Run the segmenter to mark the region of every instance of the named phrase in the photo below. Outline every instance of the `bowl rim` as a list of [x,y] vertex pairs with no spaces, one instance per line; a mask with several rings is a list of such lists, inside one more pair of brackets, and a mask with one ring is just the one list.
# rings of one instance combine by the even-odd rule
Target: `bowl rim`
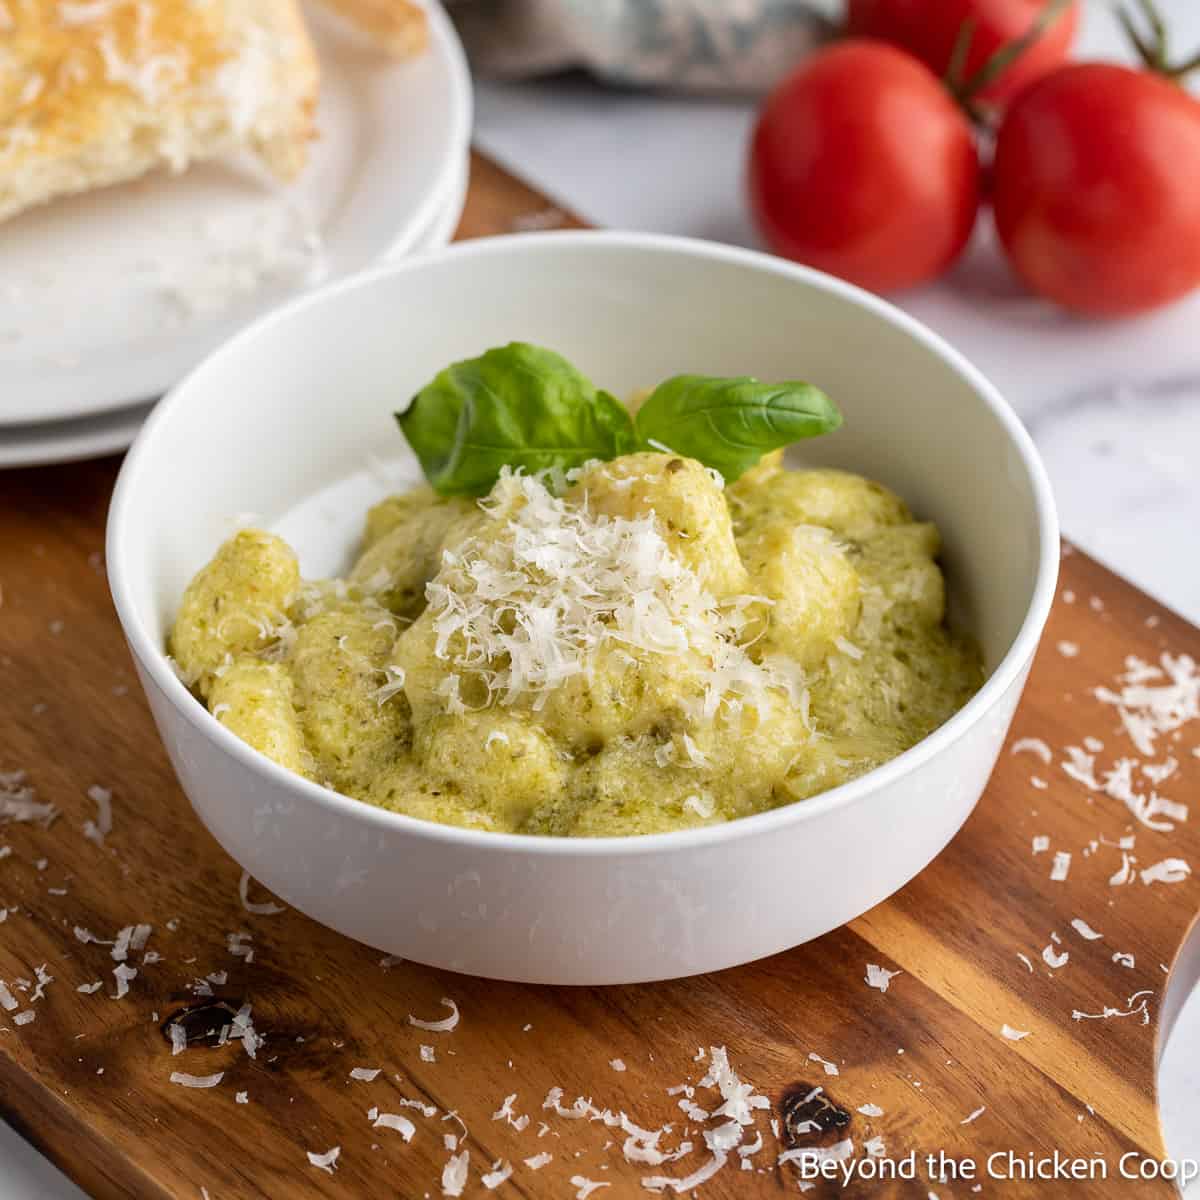
[[[759,251],[673,235],[571,229],[474,239],[365,270],[294,299],[260,317],[198,364],[157,404],[123,461],[112,497],[107,524],[106,557],[110,589],[122,629],[135,659],[176,711],[206,739],[254,773],[340,817],[361,821],[377,830],[431,839],[472,851],[581,857],[683,852],[774,832],[865,801],[950,747],[980,721],[1018,679],[1036,650],[1055,595],[1060,554],[1058,517],[1049,480],[1034,443],[1015,412],[991,382],[958,351],[916,319],[880,297],[827,274]],[[216,720],[182,683],[142,622],[134,602],[125,536],[141,475],[151,461],[157,433],[183,404],[210,363],[238,351],[275,325],[308,308],[334,301],[341,293],[371,286],[379,280],[418,271],[433,262],[583,248],[664,253],[761,270],[838,296],[883,318],[931,351],[967,382],[1001,425],[1018,454],[1031,486],[1039,540],[1037,569],[1030,601],[1016,637],[977,693],[946,722],[899,756],[851,781],[808,799],[716,825],[651,834],[626,834],[592,838],[494,832],[441,824],[380,808],[298,776],[256,751]]]

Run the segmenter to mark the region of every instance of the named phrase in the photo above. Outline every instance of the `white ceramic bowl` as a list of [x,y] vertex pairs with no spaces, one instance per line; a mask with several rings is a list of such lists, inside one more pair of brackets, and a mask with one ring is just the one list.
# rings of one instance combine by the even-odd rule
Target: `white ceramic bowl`
[[[484,240],[388,266],[299,300],[254,325],[204,363],[157,407],[124,463],[108,522],[108,567],[117,610],[168,753],[199,817],[236,861],[290,904],[346,935],[412,960],[495,978],[577,984],[645,981],[720,969],[794,946],[852,919],[905,884],[943,848],[976,805],[1001,746],[1050,607],[1058,560],[1057,524],[1049,486],[1029,437],[995,390],[953,350],[895,308],[842,282],[760,254],[658,236],[571,232]],[[342,566],[367,503],[388,490],[380,471],[415,481],[416,467],[393,424],[392,411],[441,367],[515,338],[552,346],[617,395],[682,371],[811,379],[837,399],[847,418],[841,432],[805,445],[805,460],[850,468],[886,482],[941,528],[957,619],[976,632],[990,673],[983,689],[946,725],[885,767],[814,799],[719,827],[638,838],[560,839],[493,834],[444,827],[371,807],[295,777],[249,748],[211,717],[174,676],[162,649],[181,591],[243,514],[250,513],[292,539],[310,576]]]

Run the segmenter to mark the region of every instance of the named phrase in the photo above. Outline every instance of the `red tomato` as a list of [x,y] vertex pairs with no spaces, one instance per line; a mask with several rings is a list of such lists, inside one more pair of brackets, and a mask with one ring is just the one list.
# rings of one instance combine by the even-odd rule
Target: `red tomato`
[[998,232],[1012,264],[1032,289],[1068,308],[1091,315],[1131,314],[1165,304],[1200,286],[1200,104],[1177,85],[1160,76],[1106,63],[1068,66],[1032,86],[1013,103],[999,131],[993,170],[993,204]]
[[952,263],[968,241],[979,203],[979,161],[970,124],[935,76],[916,59],[884,43],[852,40],[839,43],[811,57],[770,96],[760,114],[751,145],[748,182],[752,212],[768,244],[775,252],[878,291],[900,289],[935,277]]
[[[876,38],[896,44],[923,60],[938,76],[945,76],[959,33],[969,19],[974,25],[965,71],[966,77],[983,65],[995,51],[1025,34],[1049,0],[848,0],[848,30],[852,35]],[[993,84],[979,93],[977,98],[1000,103],[1007,102],[1030,82],[1060,65],[1066,59],[1080,19],[1078,0],[1074,0],[1041,35]]]

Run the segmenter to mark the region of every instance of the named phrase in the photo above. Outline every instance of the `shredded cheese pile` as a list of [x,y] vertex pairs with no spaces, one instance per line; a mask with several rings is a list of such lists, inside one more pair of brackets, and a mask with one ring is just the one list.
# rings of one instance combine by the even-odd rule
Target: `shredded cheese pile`
[[[576,676],[590,677],[601,651],[619,651],[629,655],[668,654],[691,658],[704,681],[704,700],[695,716],[710,721],[722,706],[735,713],[746,707],[768,712],[773,690],[793,704],[802,704],[803,681],[797,664],[776,659],[760,664],[751,659],[743,643],[753,607],[769,601],[744,595],[720,603],[707,589],[703,578],[672,554],[651,512],[631,519],[598,514],[554,496],[540,480],[506,470],[483,508],[491,519],[506,525],[502,538],[471,538],[455,550],[444,550],[442,568],[426,590],[436,635],[435,654],[455,670],[483,681],[490,702],[512,705],[527,700],[540,711],[549,692]],[[464,712],[459,674],[450,674],[444,690],[449,712]]]

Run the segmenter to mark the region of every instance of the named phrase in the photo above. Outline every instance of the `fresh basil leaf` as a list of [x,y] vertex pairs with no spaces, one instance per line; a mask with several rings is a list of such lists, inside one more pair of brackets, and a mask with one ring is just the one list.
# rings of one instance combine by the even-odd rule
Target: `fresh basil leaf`
[[505,465],[532,473],[554,467],[569,469],[594,459],[608,460],[633,451],[636,445],[631,417],[625,406],[608,393],[599,390],[560,355],[526,343],[512,343],[448,367],[417,394],[407,409],[395,416],[434,490],[444,494],[482,495],[490,490]]
[[663,447],[717,469],[729,483],[756,464],[764,454],[797,441],[831,432],[839,427],[843,418],[834,403],[816,387],[802,382],[762,383],[751,377],[727,378],[680,374],[659,385],[638,410],[635,427],[640,444]]

